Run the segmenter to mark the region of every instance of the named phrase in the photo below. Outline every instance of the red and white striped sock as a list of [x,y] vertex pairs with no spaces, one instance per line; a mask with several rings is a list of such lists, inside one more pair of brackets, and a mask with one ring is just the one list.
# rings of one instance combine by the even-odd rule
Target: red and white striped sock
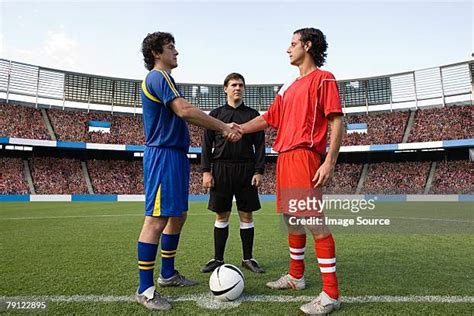
[[327,293],[330,297],[334,299],[338,299],[339,295],[338,282],[337,283],[336,268],[335,243],[333,238],[331,234],[330,235],[314,241],[316,254],[321,273],[321,275],[323,286],[323,291]]
[[294,278],[301,279],[304,275],[305,266],[304,261],[304,257],[306,241],[306,234],[297,235],[295,234],[288,234],[288,238],[290,255],[290,269],[289,274]]

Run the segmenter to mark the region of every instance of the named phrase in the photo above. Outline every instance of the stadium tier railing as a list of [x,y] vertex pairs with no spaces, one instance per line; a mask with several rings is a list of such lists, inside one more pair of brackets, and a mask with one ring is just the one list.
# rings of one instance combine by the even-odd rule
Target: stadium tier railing
[[[133,152],[137,153],[137,157],[143,152],[145,147],[141,145],[104,144],[79,142],[59,141],[42,140],[7,137],[0,137],[0,149],[4,148],[8,150],[31,150],[31,148],[36,146],[41,147],[51,147],[75,149],[84,149]],[[429,150],[462,147],[470,148],[474,146],[474,139],[466,139],[462,140],[451,140],[426,142],[391,144],[369,145],[341,146],[340,152],[394,152],[420,150]],[[201,154],[201,147],[190,147],[189,154]],[[271,148],[266,148],[266,155],[276,155],[277,153]]]

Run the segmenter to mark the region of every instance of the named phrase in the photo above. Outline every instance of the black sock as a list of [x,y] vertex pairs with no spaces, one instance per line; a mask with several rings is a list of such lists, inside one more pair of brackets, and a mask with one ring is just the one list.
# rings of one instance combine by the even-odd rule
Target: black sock
[[254,233],[254,226],[253,222],[251,223],[245,223],[241,222],[240,225],[240,234],[242,243],[243,255],[243,259],[246,260],[254,258],[252,253],[253,251]]
[[214,228],[214,248],[215,252],[214,259],[222,261],[224,260],[224,254],[227,238],[228,238],[229,232],[228,222],[217,222],[216,220]]

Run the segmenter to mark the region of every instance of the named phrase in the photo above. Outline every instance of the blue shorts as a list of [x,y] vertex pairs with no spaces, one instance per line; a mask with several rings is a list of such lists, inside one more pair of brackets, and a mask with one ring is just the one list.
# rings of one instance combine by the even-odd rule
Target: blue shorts
[[143,158],[144,170],[145,204],[145,216],[180,216],[188,210],[189,181],[190,167],[188,158],[185,152],[170,148],[150,147],[146,147]]

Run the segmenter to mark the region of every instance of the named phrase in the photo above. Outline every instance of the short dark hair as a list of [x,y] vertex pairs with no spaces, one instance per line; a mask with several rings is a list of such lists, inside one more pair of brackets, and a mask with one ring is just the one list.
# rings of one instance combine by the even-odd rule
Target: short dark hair
[[237,73],[229,73],[231,74],[227,75],[224,81],[224,87],[228,87],[227,86],[230,80],[242,80],[245,87],[245,80],[243,76],[241,74]]
[[153,52],[158,53],[163,53],[163,46],[171,43],[175,43],[175,39],[170,33],[162,32],[156,32],[152,33],[148,33],[142,43],[142,51],[144,58],[144,62],[145,66],[148,70],[152,70],[154,68],[155,60],[154,55],[153,57]]
[[327,55],[327,51],[328,45],[325,36],[321,30],[313,28],[303,28],[295,31],[294,34],[300,34],[301,36],[300,41],[303,43],[310,41],[312,44],[309,53],[313,59],[317,67],[321,67],[325,62]]

